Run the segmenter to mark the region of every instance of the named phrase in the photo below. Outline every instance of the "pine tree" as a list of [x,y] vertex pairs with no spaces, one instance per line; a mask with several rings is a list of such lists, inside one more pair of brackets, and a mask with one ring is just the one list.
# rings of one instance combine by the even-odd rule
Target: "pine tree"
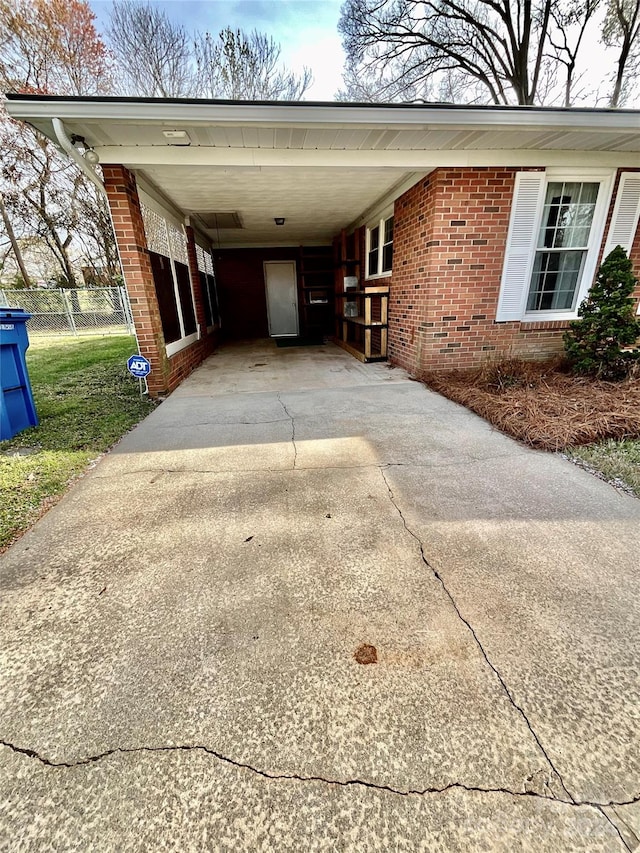
[[564,337],[565,350],[575,372],[595,375],[602,379],[617,380],[626,377],[633,360],[640,355],[638,351],[623,351],[622,347],[632,346],[640,335],[640,322],[636,319],[635,302],[632,297],[637,281],[632,272],[632,264],[625,250],[618,245],[602,263],[595,282],[588,296],[581,304],[578,311],[580,319],[572,322]]

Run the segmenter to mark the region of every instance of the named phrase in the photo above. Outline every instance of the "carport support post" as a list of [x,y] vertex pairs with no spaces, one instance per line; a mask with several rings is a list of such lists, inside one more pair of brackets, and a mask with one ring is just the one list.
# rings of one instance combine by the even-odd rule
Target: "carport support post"
[[120,165],[104,165],[103,170],[104,182],[110,208],[126,286],[141,353],[151,364],[151,372],[147,380],[150,396],[167,393],[170,367],[166,352],[159,309],[148,250],[135,177],[128,169]]

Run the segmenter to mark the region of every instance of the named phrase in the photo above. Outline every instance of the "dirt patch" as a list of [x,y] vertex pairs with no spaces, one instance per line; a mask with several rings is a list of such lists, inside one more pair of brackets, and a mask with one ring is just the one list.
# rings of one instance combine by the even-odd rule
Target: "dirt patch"
[[364,665],[377,663],[377,651],[375,646],[368,644],[363,644],[357,648],[353,655],[355,660],[360,664]]
[[564,370],[561,362],[543,363],[528,362],[514,359],[484,366],[476,370],[427,372],[420,377],[428,387],[475,412],[504,432],[532,447],[553,451],[610,439],[640,438],[640,378],[636,376],[620,382],[610,382],[574,376]]

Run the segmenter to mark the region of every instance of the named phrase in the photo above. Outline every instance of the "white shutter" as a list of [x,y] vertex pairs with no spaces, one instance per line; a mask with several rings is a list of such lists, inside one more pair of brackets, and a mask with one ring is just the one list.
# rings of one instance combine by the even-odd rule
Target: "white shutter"
[[496,318],[497,321],[510,321],[522,319],[531,276],[540,210],[544,198],[545,180],[545,172],[521,172],[516,175],[515,186]]
[[[640,217],[640,172],[623,172],[621,175],[611,221],[602,257],[604,260],[617,245],[621,246],[629,253],[631,249]],[[636,313],[640,314],[640,302]]]
[[607,237],[603,254],[603,260],[618,245],[622,246],[628,253],[630,252],[640,216],[640,172],[623,172],[621,175],[610,226]]

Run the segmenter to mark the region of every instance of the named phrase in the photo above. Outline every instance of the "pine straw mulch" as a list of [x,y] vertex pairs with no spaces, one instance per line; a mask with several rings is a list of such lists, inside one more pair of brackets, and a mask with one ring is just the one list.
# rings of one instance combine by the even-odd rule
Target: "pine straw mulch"
[[541,363],[510,359],[470,370],[426,372],[419,378],[430,388],[477,413],[502,431],[535,448],[552,451],[559,451],[571,446],[589,444],[607,439],[640,438],[640,376],[636,375],[619,382],[609,382],[591,378],[574,376],[567,372],[560,361]]

